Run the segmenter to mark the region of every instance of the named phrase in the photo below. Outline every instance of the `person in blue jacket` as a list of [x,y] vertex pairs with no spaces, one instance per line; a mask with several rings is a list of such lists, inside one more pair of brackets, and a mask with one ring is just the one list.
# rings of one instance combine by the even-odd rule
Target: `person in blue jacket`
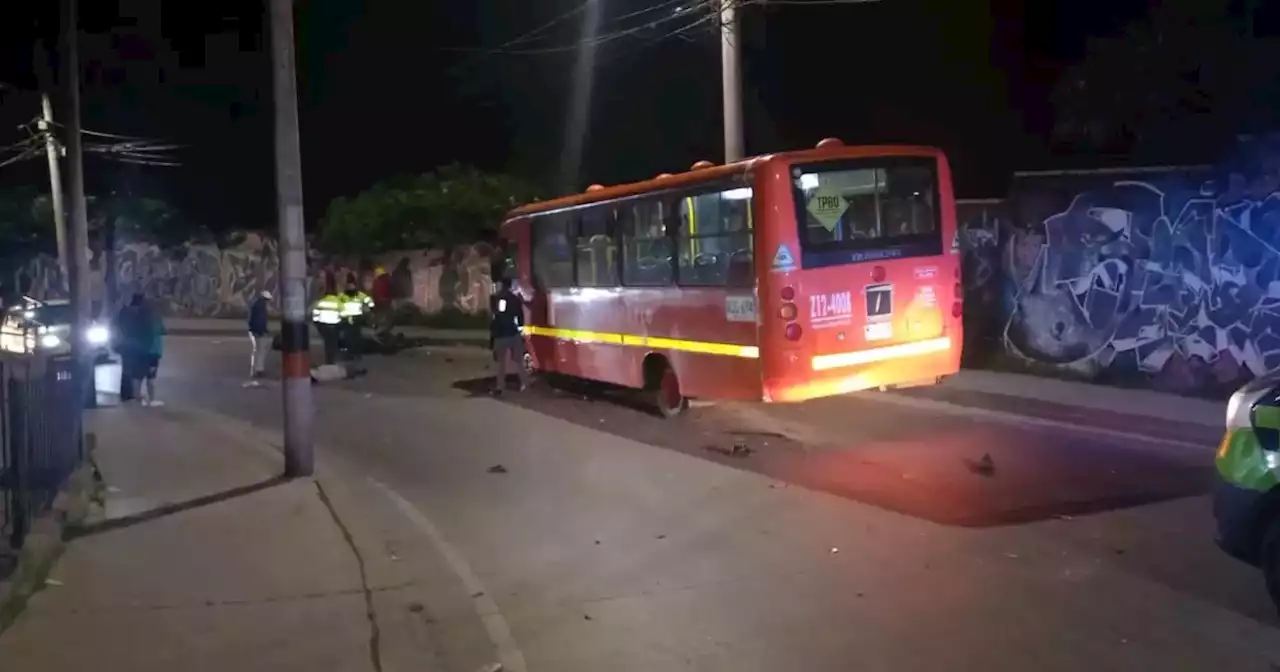
[[269,291],[262,290],[253,300],[250,304],[248,312],[248,332],[251,346],[250,355],[250,375],[249,386],[259,386],[259,380],[265,376],[266,361],[271,345],[269,325],[269,315],[268,306],[273,297]]

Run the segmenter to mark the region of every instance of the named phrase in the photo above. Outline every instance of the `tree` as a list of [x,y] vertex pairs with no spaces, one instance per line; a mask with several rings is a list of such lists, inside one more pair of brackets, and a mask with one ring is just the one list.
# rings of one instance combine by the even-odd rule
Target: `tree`
[[32,187],[17,187],[0,192],[0,247],[4,248],[6,257],[27,257],[42,252],[55,253],[55,232],[51,198]]
[[426,174],[401,176],[382,181],[352,198],[340,197],[331,201],[321,224],[319,247],[333,252],[360,255],[369,255],[391,250],[449,246],[483,239],[493,233],[507,211],[516,206],[534,200],[536,190],[527,183],[508,175],[484,173],[470,167],[454,164]]
[[1082,61],[1064,71],[1051,95],[1055,116],[1053,140],[1057,146],[1106,152],[1170,154],[1170,149],[1195,145],[1214,150],[1222,140],[1259,122],[1257,90],[1261,84],[1273,95],[1272,85],[1279,70],[1268,45],[1252,37],[1245,21],[1231,13],[1226,0],[1167,0],[1155,7],[1145,19],[1129,24],[1121,36],[1091,40]]

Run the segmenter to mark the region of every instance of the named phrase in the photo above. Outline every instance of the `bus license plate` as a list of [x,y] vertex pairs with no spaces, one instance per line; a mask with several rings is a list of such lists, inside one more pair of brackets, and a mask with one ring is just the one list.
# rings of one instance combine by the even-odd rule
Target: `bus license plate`
[[892,317],[893,311],[892,284],[887,284],[869,286],[865,287],[866,314],[869,319],[877,318],[882,319]]

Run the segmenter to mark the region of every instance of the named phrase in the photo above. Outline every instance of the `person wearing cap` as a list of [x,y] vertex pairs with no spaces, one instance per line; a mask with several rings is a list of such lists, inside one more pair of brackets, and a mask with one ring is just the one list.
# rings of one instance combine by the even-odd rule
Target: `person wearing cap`
[[265,372],[267,355],[270,349],[270,339],[268,307],[273,295],[267,290],[263,290],[254,298],[249,307],[248,316],[248,330],[251,344],[250,375],[249,386],[257,386],[259,379],[263,377]]

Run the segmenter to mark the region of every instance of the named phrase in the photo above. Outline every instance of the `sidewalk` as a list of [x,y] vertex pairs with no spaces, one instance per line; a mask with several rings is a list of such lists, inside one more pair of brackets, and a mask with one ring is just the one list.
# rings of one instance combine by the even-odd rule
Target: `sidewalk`
[[[281,455],[260,439],[242,438],[191,411],[130,407],[101,409],[91,415],[91,429],[98,437],[97,459],[108,488],[105,520],[90,522],[85,533],[72,540],[50,575],[50,581],[0,639],[0,668],[32,672],[112,669],[134,672],[185,670],[436,670],[439,656],[385,619],[380,630],[374,612],[390,599],[399,615],[412,613],[414,576],[388,569],[385,552],[372,548],[365,511],[346,515],[359,506],[342,485],[325,490],[318,480],[280,480]],[[466,661],[472,670],[479,667],[483,652]]]
[[[169,333],[177,335],[243,335],[247,332],[245,320],[240,318],[196,318],[172,317],[165,320],[166,328]],[[396,331],[409,338],[418,338],[439,344],[475,344],[487,347],[489,335],[485,330],[443,329],[407,325],[395,327]],[[272,319],[271,324],[272,333],[280,333],[280,320]],[[319,339],[318,334],[312,328],[312,339]]]
[[1225,402],[1183,396],[1147,390],[1122,388],[1012,373],[980,370],[963,370],[956,375],[945,380],[937,389],[982,395],[997,395],[1013,399],[1027,399],[1108,413],[1131,415],[1184,424],[1200,425],[1218,430],[1222,428],[1225,415]]

